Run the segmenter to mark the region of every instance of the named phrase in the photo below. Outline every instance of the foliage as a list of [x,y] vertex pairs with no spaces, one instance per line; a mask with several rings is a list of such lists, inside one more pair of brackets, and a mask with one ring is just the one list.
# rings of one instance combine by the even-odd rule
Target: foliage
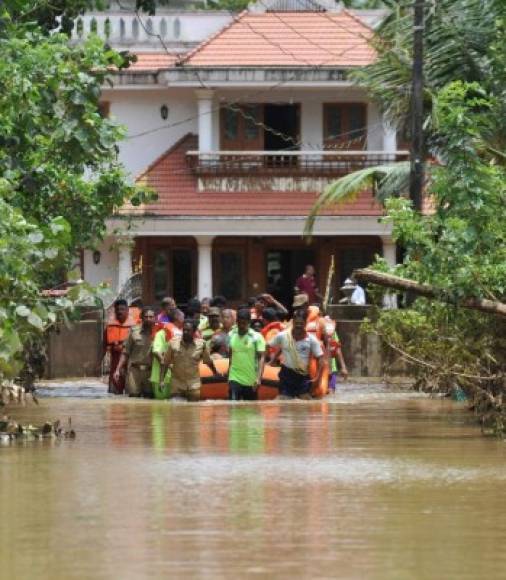
[[68,296],[54,300],[48,300],[41,295],[37,277],[44,272],[58,267],[65,259],[71,235],[69,224],[61,217],[50,220],[42,227],[28,221],[22,214],[20,210],[9,205],[2,197],[9,186],[5,180],[0,180],[0,212],[2,216],[0,223],[0,289],[0,385],[7,379],[12,379],[19,374],[25,362],[24,348],[56,323],[79,303],[93,299],[93,293],[87,285],[83,284],[72,289]]
[[409,186],[409,162],[400,162],[392,165],[376,166],[353,172],[330,184],[323,192],[313,206],[305,224],[304,235],[310,237],[317,217],[323,208],[349,201],[353,201],[362,191],[375,191],[377,199],[384,203],[386,199],[407,190]]
[[[67,35],[72,31],[75,19],[87,11],[95,10],[100,11],[105,10],[111,3],[107,0],[4,0],[0,9],[0,31],[3,23],[28,24],[36,24],[41,33],[48,34],[57,29]],[[129,0],[115,1],[121,7],[125,5],[130,10],[137,10],[146,12],[150,14],[154,14],[157,6],[171,6],[176,7],[183,4],[173,0],[137,0],[133,2]]]
[[[404,263],[395,267],[395,273],[403,277],[432,285],[440,290],[443,296],[456,304],[464,297],[486,298],[506,302],[506,222],[503,217],[506,204],[506,168],[488,156],[487,139],[497,111],[496,97],[486,93],[478,83],[454,82],[440,92],[435,103],[437,127],[445,144],[444,163],[433,170],[430,192],[434,206],[434,213],[425,217],[413,210],[409,201],[403,198],[391,198],[386,203],[387,215],[385,220],[392,223],[394,240],[405,248]],[[506,409],[501,403],[506,387],[506,321],[481,313],[460,309],[446,303],[419,298],[406,309],[381,312],[376,322],[369,326],[381,335],[389,345],[415,365],[418,388],[450,391],[459,386],[470,395],[484,426],[498,432],[505,430]]]
[[[478,82],[488,90],[496,90],[504,94],[504,20],[506,13],[506,6],[503,0],[438,0],[438,2],[426,2],[424,39],[425,131],[432,148],[437,146],[432,119],[432,105],[434,97],[448,83],[458,79],[469,82]],[[374,63],[359,70],[353,76],[356,82],[367,89],[378,102],[394,126],[405,128],[409,133],[409,121],[411,101],[411,76],[413,29],[413,2],[406,0],[399,2],[388,0],[387,5],[391,8],[390,13],[376,33],[374,44],[379,56]],[[496,136],[505,138],[506,120],[503,114],[495,129]]]
[[103,43],[97,38],[92,38],[85,44],[78,47],[70,47],[65,36],[57,34],[47,37],[34,30],[12,27],[9,36],[1,39],[0,84],[3,88],[0,94],[0,173],[10,186],[3,195],[9,203],[21,209],[25,217],[40,224],[58,216],[63,216],[71,226],[70,246],[76,248],[92,245],[104,232],[106,218],[127,199],[139,204],[139,191],[127,183],[123,170],[117,158],[117,141],[123,137],[123,130],[112,121],[101,117],[98,109],[101,87],[105,82],[108,68],[124,66],[126,60],[116,52],[104,49]]
[[[109,49],[95,36],[79,47],[69,45],[67,36],[57,33],[49,34],[29,18],[41,17],[39,10],[59,11],[63,3],[48,4],[18,0],[4,3],[1,8],[0,48],[2,55],[0,63],[0,214],[0,385],[16,377],[30,375],[36,352],[47,330],[68,317],[77,304],[95,299],[95,292],[85,284],[75,285],[66,297],[50,301],[40,295],[46,281],[65,271],[80,248],[93,246],[105,231],[105,220],[125,201],[135,204],[141,203],[149,194],[129,184],[118,160],[116,143],[123,135],[123,129],[99,114],[98,107],[102,85],[106,82],[109,69],[128,65],[128,58]],[[68,2],[68,8],[79,6],[80,2]]]

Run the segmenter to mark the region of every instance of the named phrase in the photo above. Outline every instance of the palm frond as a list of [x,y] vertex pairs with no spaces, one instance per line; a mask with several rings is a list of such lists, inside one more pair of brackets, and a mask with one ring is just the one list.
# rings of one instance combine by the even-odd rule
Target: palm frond
[[361,192],[372,189],[375,193],[376,198],[382,203],[389,197],[404,194],[409,184],[409,176],[410,166],[409,162],[400,162],[395,164],[372,167],[351,173],[328,185],[323,191],[313,206],[304,226],[304,236],[310,238],[318,215],[326,208],[354,200]]

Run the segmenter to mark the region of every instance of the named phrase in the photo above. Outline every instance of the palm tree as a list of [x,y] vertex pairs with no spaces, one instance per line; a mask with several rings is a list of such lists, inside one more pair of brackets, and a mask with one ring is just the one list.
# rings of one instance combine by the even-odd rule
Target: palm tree
[[[445,142],[438,133],[436,95],[446,85],[454,80],[477,81],[488,93],[496,96],[496,123],[490,127],[486,154],[495,162],[504,164],[506,144],[506,58],[504,54],[506,22],[506,3],[502,0],[427,0],[426,7],[424,42],[425,46],[424,71],[425,81],[424,104],[424,130],[427,154],[443,162],[445,158]],[[384,115],[392,125],[401,129],[409,138],[409,123],[411,103],[412,29],[412,0],[384,0],[384,4],[390,9],[390,13],[376,32],[373,43],[378,53],[378,60],[351,75],[357,84],[367,89],[370,95],[379,103]],[[322,193],[313,207],[306,223],[305,234],[310,235],[316,218],[322,209],[331,205],[352,200],[360,191],[372,189],[380,203],[392,195],[403,195],[407,193],[409,181],[409,163],[402,163],[365,169],[348,175],[329,185]]]

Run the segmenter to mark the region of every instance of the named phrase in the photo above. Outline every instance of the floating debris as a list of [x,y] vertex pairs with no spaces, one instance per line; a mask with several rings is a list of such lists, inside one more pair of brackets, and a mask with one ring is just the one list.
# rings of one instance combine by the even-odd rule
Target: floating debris
[[68,424],[66,430],[61,426],[61,422],[58,420],[54,422],[45,422],[42,426],[22,425],[14,421],[8,416],[4,416],[0,421],[0,444],[5,445],[17,440],[25,440],[58,439],[76,439],[76,433],[72,426],[72,421],[70,416],[68,419]]

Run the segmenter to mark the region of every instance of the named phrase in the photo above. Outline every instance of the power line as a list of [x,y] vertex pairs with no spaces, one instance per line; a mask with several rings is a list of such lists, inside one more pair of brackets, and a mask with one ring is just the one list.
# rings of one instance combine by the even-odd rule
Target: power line
[[[228,11],[234,22],[246,26],[255,34],[259,36],[298,62],[303,62],[316,70],[327,64],[336,57],[342,55],[355,47],[358,43],[338,53],[331,52],[326,48],[310,39],[291,26],[276,13],[272,12],[285,26],[307,41],[330,54],[332,58],[316,66],[309,61],[297,58],[295,54],[290,51],[286,51],[281,45],[273,41],[264,34],[258,31],[249,24],[232,13]],[[275,129],[247,114],[240,106],[234,106],[242,101],[237,101],[233,103],[221,103],[220,107],[203,114],[210,114],[221,108],[227,108],[241,114],[244,118],[287,142],[292,142],[295,148],[305,143]],[[138,9],[135,9],[135,16],[145,33],[158,39],[161,45],[169,56],[179,53],[171,53],[160,35],[153,32],[146,26],[139,13]],[[168,129],[188,122],[201,116],[201,113],[191,117],[175,123],[139,133],[135,135],[126,136],[129,140],[161,130]],[[259,91],[251,95],[246,95],[242,100],[270,91],[287,82],[291,79],[285,79],[263,91]],[[191,69],[195,74],[198,81],[202,88],[209,89],[200,76],[198,69]],[[334,139],[344,135],[357,132],[359,129],[326,138]],[[363,139],[359,136],[347,142],[349,143]],[[333,25],[339,25],[334,18],[329,18]],[[130,11],[118,2],[121,10]],[[356,35],[354,31],[348,30],[346,31]],[[268,9],[263,2],[259,0],[264,7]],[[368,129],[366,125],[361,129]]]

